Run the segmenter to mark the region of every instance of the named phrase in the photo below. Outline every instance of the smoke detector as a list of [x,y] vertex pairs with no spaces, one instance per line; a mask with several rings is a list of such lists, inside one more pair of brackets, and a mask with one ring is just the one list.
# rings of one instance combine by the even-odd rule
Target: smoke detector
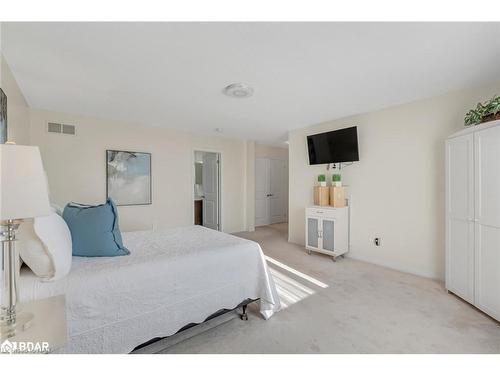
[[224,94],[230,97],[239,98],[247,98],[252,96],[254,91],[253,88],[246,84],[242,83],[235,83],[227,86],[223,89]]

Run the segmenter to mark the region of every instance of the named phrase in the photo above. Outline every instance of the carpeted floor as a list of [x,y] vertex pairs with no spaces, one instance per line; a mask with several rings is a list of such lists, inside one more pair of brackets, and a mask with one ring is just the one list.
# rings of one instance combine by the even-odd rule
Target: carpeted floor
[[304,248],[287,242],[287,224],[259,227],[255,232],[237,235],[259,242],[266,255],[281,296],[286,308],[267,321],[263,320],[252,306],[249,322],[235,319],[167,349],[161,353],[500,353],[500,324],[456,297],[446,293],[442,283],[347,258],[334,262],[328,257],[318,254],[308,255]]

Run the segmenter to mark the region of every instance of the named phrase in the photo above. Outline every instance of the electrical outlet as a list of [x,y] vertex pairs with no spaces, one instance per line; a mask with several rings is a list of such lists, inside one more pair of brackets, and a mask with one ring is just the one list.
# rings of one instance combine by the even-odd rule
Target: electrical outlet
[[381,246],[381,238],[379,237],[375,237],[373,241],[376,247],[377,246]]

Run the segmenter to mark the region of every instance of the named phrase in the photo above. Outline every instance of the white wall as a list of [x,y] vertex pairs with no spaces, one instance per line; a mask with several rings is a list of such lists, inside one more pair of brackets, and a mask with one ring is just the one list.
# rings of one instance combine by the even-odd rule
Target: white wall
[[[52,201],[62,206],[71,201],[94,204],[103,202],[106,197],[106,176],[105,149],[112,149],[148,152],[152,153],[152,172],[153,204],[149,206],[124,206],[119,208],[121,229],[125,231],[143,229],[172,227],[193,224],[193,166],[195,149],[219,151],[222,155],[223,231],[228,232],[244,231],[247,225],[245,191],[247,163],[245,141],[228,139],[220,137],[199,137],[192,134],[180,131],[150,128],[137,128],[133,126],[105,120],[38,110],[31,110],[30,132],[31,143],[40,147],[44,164],[47,171]],[[60,122],[77,125],[77,136],[70,136],[47,133],[46,128],[46,121]]]
[[[352,246],[350,256],[396,269],[434,278],[444,279],[444,140],[450,134],[463,127],[463,117],[468,109],[500,92],[500,83],[492,86],[467,90],[374,112],[350,117],[290,132],[289,137],[290,168],[289,227],[289,241],[300,244],[304,244],[304,208],[312,203],[312,187],[318,174],[326,172],[325,166],[308,166],[306,135],[351,126],[358,126],[360,161],[342,170],[342,177],[352,196]],[[371,240],[376,236],[382,237],[382,247],[375,247]]]
[[279,160],[286,160],[288,163],[288,149],[286,148],[275,147],[259,144],[255,144],[255,158],[267,158]]
[[29,109],[25,99],[5,59],[0,53],[0,86],[7,96],[7,100],[8,140],[13,141],[19,144],[25,145],[29,144]]

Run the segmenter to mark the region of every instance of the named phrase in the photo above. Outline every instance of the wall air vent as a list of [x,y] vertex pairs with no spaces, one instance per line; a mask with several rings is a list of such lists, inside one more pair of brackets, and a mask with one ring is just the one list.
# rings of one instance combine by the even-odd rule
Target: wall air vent
[[76,134],[76,129],[74,125],[71,125],[63,124],[63,126],[62,130],[63,134],[74,135]]
[[62,131],[62,125],[58,123],[49,122],[48,125],[48,132],[55,133],[61,133]]
[[49,133],[56,133],[70,135],[76,135],[76,128],[74,125],[64,124],[52,122],[48,122],[47,125],[47,129]]

